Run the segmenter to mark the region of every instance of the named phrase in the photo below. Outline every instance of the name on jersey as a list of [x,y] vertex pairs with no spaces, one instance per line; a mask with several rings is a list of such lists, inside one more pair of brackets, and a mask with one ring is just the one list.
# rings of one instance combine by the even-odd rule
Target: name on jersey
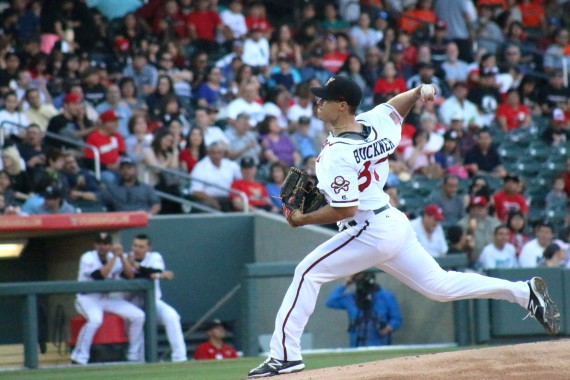
[[395,147],[393,143],[389,138],[383,138],[374,142],[374,143],[354,150],[353,153],[357,164],[363,161],[370,160],[394,149]]

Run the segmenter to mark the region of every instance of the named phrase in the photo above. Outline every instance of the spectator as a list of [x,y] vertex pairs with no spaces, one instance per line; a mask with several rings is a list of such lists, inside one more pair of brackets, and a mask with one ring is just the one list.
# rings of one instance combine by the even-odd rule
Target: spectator
[[446,235],[449,247],[446,255],[455,254],[466,254],[470,256],[472,248],[472,241],[468,235],[465,232],[461,226],[457,225],[452,225],[447,228]]
[[64,153],[58,149],[51,148],[46,152],[45,165],[37,165],[28,171],[29,176],[32,185],[31,189],[35,190],[36,189],[43,191],[45,187],[51,184],[61,190],[66,200],[70,201],[70,194],[69,192],[70,188],[67,179],[63,173],[63,169],[65,164]]
[[436,94],[443,94],[443,87],[441,82],[439,78],[434,75],[435,68],[431,62],[429,63],[418,63],[417,68],[418,74],[412,76],[407,80],[406,85],[408,89],[414,88],[420,85],[425,84],[429,84],[433,85],[436,89]]
[[96,110],[100,115],[107,111],[113,110],[118,117],[118,125],[117,132],[119,132],[124,139],[129,135],[128,122],[132,113],[130,108],[121,98],[121,93],[118,85],[113,84],[107,87],[105,100],[101,102],[97,105]]
[[206,333],[208,337],[208,340],[197,346],[193,356],[197,360],[210,360],[215,359],[219,360],[224,359],[232,359],[238,357],[237,351],[229,345],[224,343],[223,340],[226,334],[226,329],[223,323],[218,319],[214,319],[206,325]]
[[564,77],[562,71],[552,71],[549,77],[548,83],[540,87],[538,91],[538,101],[541,107],[543,115],[547,115],[554,111],[555,108],[560,108],[564,109],[568,100],[570,97],[570,88],[564,86]]
[[383,36],[382,32],[370,27],[371,22],[369,13],[361,13],[358,19],[358,23],[350,29],[351,45],[357,55],[362,59],[364,59],[367,50],[375,46],[382,40]]
[[6,140],[10,139],[19,142],[24,133],[23,127],[24,128],[28,127],[29,122],[25,114],[19,110],[19,104],[18,99],[15,93],[9,92],[3,97],[5,109],[0,111],[0,123],[4,123],[2,129],[3,139]]
[[259,130],[262,137],[263,158],[270,163],[280,161],[286,165],[291,166],[300,164],[301,158],[289,136],[281,129],[277,121],[277,118],[273,116],[267,116],[260,124]]
[[364,64],[363,64],[361,72],[367,83],[367,87],[370,89],[373,89],[377,80],[381,77],[383,69],[381,61],[383,53],[377,46],[373,46],[366,51]]
[[437,19],[446,23],[447,27],[447,38],[454,40],[459,48],[460,54],[460,58],[466,62],[470,62],[472,57],[472,50],[470,37],[470,32],[477,19],[477,15],[474,7],[471,1],[467,0],[452,1],[454,2],[436,1],[434,9]]
[[157,120],[160,125],[165,126],[169,128],[172,123],[177,123],[180,128],[180,134],[184,130],[186,134],[190,127],[190,124],[184,115],[184,111],[180,110],[180,103],[175,95],[168,95],[163,98],[161,102],[159,115]]
[[526,219],[523,213],[519,211],[510,212],[507,221],[507,226],[509,229],[509,237],[508,242],[512,244],[515,248],[517,258],[519,257],[523,246],[529,241],[529,237],[526,231]]
[[[82,104],[82,98],[78,95],[74,93],[68,93],[63,99],[63,112],[53,117],[48,123],[47,131],[69,138],[77,142],[83,142],[83,138],[98,130],[99,126],[93,124],[86,116],[86,111]],[[56,147],[65,147],[70,145],[52,139],[48,139],[47,144]]]
[[[145,278],[155,280],[170,280],[174,279],[174,273],[166,269],[163,257],[159,252],[152,250],[150,238],[147,234],[140,234],[135,236],[132,242],[132,250],[128,255],[128,265],[131,266],[134,278]],[[181,362],[187,360],[186,344],[185,343],[179,315],[174,308],[162,300],[162,293],[159,281],[155,281],[156,287],[156,302],[157,322],[165,327],[167,338],[171,348],[171,358],[172,362]],[[141,308],[145,300],[140,294],[128,293],[128,300]]]
[[197,163],[192,172],[193,179],[191,189],[192,196],[199,201],[217,210],[229,211],[231,210],[228,190],[235,179],[241,178],[239,167],[236,163],[224,157],[227,149],[223,143],[215,142],[207,147],[207,156]]
[[223,33],[223,25],[222,20],[216,11],[210,9],[211,4],[210,0],[198,0],[194,9],[190,12],[186,18],[187,23],[190,33],[191,38],[197,50],[201,50],[210,53],[215,52],[218,47],[216,40],[216,33]]
[[430,196],[427,202],[431,204],[434,204],[440,207],[444,216],[444,220],[446,225],[456,224],[465,215],[466,201],[464,196],[458,194],[459,177],[452,175],[448,175],[443,178],[442,185],[440,189],[434,191]]
[[[231,185],[231,189],[245,193],[247,195],[249,206],[255,208],[267,211],[278,212],[279,210],[274,206],[264,185],[259,182],[255,181],[257,170],[254,160],[250,157],[245,157],[240,160],[241,179],[235,179]],[[244,211],[243,199],[235,193],[231,193],[230,198],[234,210],[239,211]]]
[[95,193],[99,191],[100,186],[99,182],[91,172],[80,167],[75,156],[70,153],[65,153],[65,163],[63,169],[63,174],[65,175],[70,191],[70,198],[75,201],[81,200],[85,197],[89,198],[89,194],[83,194],[86,192]]
[[295,102],[288,110],[287,117],[290,129],[293,131],[297,130],[297,124],[298,120],[302,117],[307,117],[310,119],[313,115],[313,106],[312,104],[313,96],[310,91],[310,83],[307,81],[303,82],[296,87],[295,94],[296,95]]
[[229,139],[219,127],[211,125],[210,113],[210,109],[201,107],[195,110],[195,126],[199,127],[203,131],[204,141],[206,147],[216,142],[221,142],[227,145],[230,143]]
[[543,253],[544,251],[552,241],[553,237],[554,237],[552,225],[546,221],[541,221],[535,226],[536,238],[531,240],[524,245],[519,256],[519,263],[522,268],[531,268],[539,266],[543,263]]
[[479,8],[479,17],[474,27],[477,39],[477,43],[479,47],[484,49],[491,54],[496,54],[499,48],[504,41],[504,35],[501,29],[493,19],[493,8],[488,5],[481,5]]
[[338,17],[337,9],[334,3],[326,3],[324,7],[324,18],[321,23],[323,29],[327,32],[335,33],[338,32],[346,32],[349,26],[347,22]]
[[563,69],[564,60],[566,60],[566,65],[570,64],[570,60],[566,54],[565,56],[565,50],[570,40],[570,32],[564,28],[560,28],[555,32],[554,43],[549,46],[544,54],[544,59],[543,63],[544,69],[546,73],[552,73]]
[[263,109],[265,116],[273,116],[277,119],[279,127],[286,132],[289,128],[287,115],[291,99],[291,94],[284,86],[278,86],[269,90],[264,100]]
[[270,46],[271,62],[275,63],[279,55],[285,55],[289,63],[295,67],[299,67],[302,66],[301,46],[292,38],[291,30],[287,24],[283,24],[277,29],[277,33],[276,37]]
[[406,91],[406,84],[402,78],[398,76],[394,63],[390,61],[385,63],[382,77],[378,79],[374,85],[373,91],[374,97],[374,103],[379,104],[384,102],[388,100],[388,94],[395,93],[401,93]]
[[546,207],[548,208],[567,209],[568,197],[564,190],[565,183],[563,177],[559,176],[553,179],[552,186],[551,190],[547,193],[546,198]]
[[167,97],[175,97],[173,81],[168,75],[163,74],[158,76],[156,88],[153,92],[146,97],[146,103],[148,110],[151,119],[158,119],[160,115],[161,107]]
[[343,64],[348,56],[348,52],[341,52],[339,48],[338,37],[331,33],[328,33],[324,38],[322,45],[323,49],[323,67],[329,71],[334,74],[338,73],[339,69]]
[[7,173],[10,178],[11,187],[14,192],[15,199],[20,200],[25,200],[31,191],[31,184],[23,165],[23,161],[16,147],[14,146],[5,146],[2,150],[1,155],[3,171]]
[[479,113],[476,106],[472,102],[467,99],[468,91],[466,83],[461,81],[456,81],[453,86],[453,95],[445,100],[441,105],[439,111],[441,120],[445,125],[449,125],[453,116],[458,113],[461,113],[463,117],[463,128],[465,129],[482,126],[479,120]]
[[512,244],[508,243],[509,230],[507,226],[503,225],[498,225],[494,231],[494,241],[484,247],[479,258],[479,263],[484,270],[495,269],[505,269],[516,268],[518,264],[515,252],[515,248]]
[[[93,338],[103,321],[103,312],[111,312],[119,315],[128,321],[128,330],[129,346],[127,359],[131,361],[143,361],[143,329],[145,317],[144,312],[131,303],[118,298],[110,297],[105,293],[79,293],[76,297],[76,309],[87,319],[87,323],[81,328],[78,341],[71,355],[72,363],[85,364],[89,363],[90,351]],[[95,239],[94,250],[85,252],[81,257],[79,265],[78,281],[101,281],[116,278],[122,275],[128,277],[133,275],[128,262],[120,244],[112,245],[112,237],[107,233],[99,233]]]
[[16,203],[15,193],[11,186],[11,179],[8,173],[4,170],[0,170],[0,194],[4,196],[4,203],[7,205],[15,205]]
[[492,137],[490,133],[487,129],[480,129],[477,135],[477,142],[475,146],[465,154],[464,164],[469,165],[472,172],[477,173],[483,173],[490,174],[497,177],[503,177],[505,174],[497,149],[492,144]]
[[187,172],[191,173],[196,163],[206,156],[206,146],[204,142],[203,130],[196,126],[191,128],[187,138],[187,142],[185,148],[181,151],[179,156],[180,160],[180,167]]
[[495,78],[495,74],[491,72],[483,72],[479,73],[479,81],[478,85],[473,87],[469,91],[468,99],[477,106],[480,115],[481,125],[489,127],[495,120],[497,109],[501,100],[501,96],[497,88],[497,84]]
[[148,63],[147,57],[143,51],[138,50],[133,54],[132,63],[126,66],[123,72],[123,76],[132,78],[138,91],[140,91],[139,95],[141,98],[152,93],[157,85],[158,79],[158,74],[156,68]]
[[454,88],[455,83],[460,82],[466,82],[468,75],[468,64],[463,61],[458,59],[459,55],[459,51],[456,42],[448,42],[446,49],[445,61],[441,63],[441,67],[445,74],[445,79],[447,84],[450,88]]
[[544,249],[543,256],[543,261],[542,266],[556,268],[566,267],[566,259],[567,257],[566,250],[562,249],[559,244],[555,243],[551,243]]
[[457,133],[454,131],[448,131],[444,134],[443,141],[444,139],[443,145],[439,151],[434,154],[434,159],[437,164],[448,173],[454,173],[464,179],[468,174],[462,163],[462,159],[458,144]]
[[22,143],[18,144],[18,150],[20,153],[21,157],[24,161],[28,170],[33,170],[38,165],[43,166],[47,162],[45,162],[47,150],[45,145],[43,142],[43,133],[41,128],[36,124],[30,124],[26,129]]
[[410,222],[421,244],[431,256],[436,257],[444,256],[447,252],[448,248],[443,229],[440,223],[444,218],[441,208],[437,205],[433,204],[429,204],[424,207],[423,214]]
[[33,123],[40,127],[42,132],[46,132],[50,119],[58,114],[58,112],[52,104],[46,102],[42,103],[39,91],[33,88],[26,91],[25,95],[25,99],[29,106],[29,107],[24,113],[31,126]]
[[110,211],[145,211],[152,215],[159,213],[161,208],[160,200],[152,187],[137,181],[135,162],[130,158],[124,157],[120,159],[119,171],[121,179],[119,183],[110,185],[103,189],[95,196],[90,197],[88,200],[98,200]]
[[228,151],[228,156],[231,160],[238,161],[247,157],[253,159],[256,166],[259,164],[259,157],[261,152],[261,148],[256,133],[250,130],[249,117],[245,112],[238,115],[238,116],[234,126],[226,129],[226,135],[229,142]]
[[152,186],[160,185],[161,187],[168,186],[163,182],[169,182],[164,179],[169,176],[165,173],[158,172],[156,169],[152,169],[143,165],[150,165],[156,167],[175,170],[179,168],[179,152],[178,148],[174,143],[174,136],[166,129],[158,129],[155,134],[151,146],[144,149],[141,156],[142,170],[149,177],[144,182]]
[[129,77],[123,77],[119,82],[119,86],[121,94],[122,99],[131,110],[131,114],[135,112],[142,113],[146,112],[148,108],[144,100],[139,95],[135,83],[133,79]]
[[135,115],[131,116],[128,122],[129,135],[125,139],[125,150],[127,155],[137,163],[139,162],[142,157],[144,148],[150,147],[153,137],[151,133],[148,133],[148,126],[145,116],[136,113]]
[[244,42],[244,51],[242,57],[243,62],[257,70],[258,72],[262,72],[270,63],[270,46],[268,40],[263,35],[263,31],[257,26],[249,29],[249,37]]
[[279,197],[281,189],[282,184],[287,174],[287,169],[281,162],[276,162],[271,164],[269,170],[269,179],[265,186],[267,192],[274,205],[281,210],[282,205],[282,201],[280,197]]
[[354,54],[350,54],[346,59],[342,66],[340,67],[338,75],[346,76],[350,78],[358,84],[366,92],[364,93],[369,93],[366,81],[361,72],[362,65],[362,61],[358,56]]
[[276,64],[271,71],[270,84],[271,87],[277,86],[282,87],[290,91],[291,91],[299,80],[300,75],[294,67],[291,67],[291,62],[289,58],[283,54],[279,54],[276,60]]
[[215,66],[210,66],[207,71],[207,80],[201,83],[194,96],[197,102],[197,105],[201,107],[208,107],[219,108],[222,106],[223,102],[222,96],[223,94],[221,86],[222,76],[221,69]]
[[264,118],[265,114],[262,106],[257,101],[259,95],[257,87],[253,83],[249,83],[242,86],[239,90],[237,98],[231,102],[229,104],[227,108],[228,124],[233,126],[239,114],[244,113],[248,114],[250,118],[250,126],[254,127]]
[[316,145],[314,141],[310,136],[310,118],[306,117],[299,118],[297,131],[292,134],[291,138],[296,147],[297,153],[298,151],[303,161],[304,160],[309,157],[314,157],[318,156],[317,150],[314,145]]
[[104,101],[105,95],[105,88],[101,82],[100,68],[92,66],[86,69],[82,74],[82,87],[85,101],[89,102],[93,107],[97,107],[101,103]]
[[408,146],[404,151],[402,158],[406,165],[410,173],[419,173],[427,175],[430,173],[430,166],[431,160],[430,153],[425,148],[429,138],[428,132],[421,130],[416,130],[412,138],[412,146]]
[[507,96],[505,102],[499,105],[496,112],[496,116],[498,124],[504,132],[508,132],[514,129],[521,128],[526,128],[530,126],[531,122],[530,111],[525,105],[520,103],[520,95],[516,89],[511,89],[507,92]]
[[315,78],[321,83],[325,83],[333,74],[329,69],[324,66],[323,52],[321,48],[315,48],[309,53],[308,58],[305,64],[301,67],[300,71],[301,75],[303,81],[307,81]]
[[521,189],[521,185],[519,177],[513,174],[507,174],[503,179],[503,189],[496,192],[493,196],[493,201],[495,208],[495,212],[498,219],[503,222],[507,221],[509,213],[513,211],[521,211],[525,216],[528,211],[528,207],[526,203],[526,199],[520,194]]
[[547,129],[543,131],[541,137],[543,141],[550,145],[557,146],[564,145],[568,141],[570,141],[570,131],[568,130],[569,122],[566,118],[565,112],[561,108],[557,108],[553,110],[552,118]]
[[63,199],[63,194],[62,190],[55,186],[51,186],[46,187],[42,194],[44,199],[43,203],[37,205],[29,210],[29,214],[33,215],[44,214],[69,214],[77,212],[73,206],[72,206]]
[[[117,132],[119,116],[111,109],[102,113],[99,120],[101,124],[99,129],[88,136],[86,140],[86,143],[97,148],[99,155],[102,171],[102,181],[106,183],[116,183],[117,179],[116,171],[118,170],[120,157],[126,154],[125,144],[122,135]],[[95,158],[92,149],[85,149],[84,155],[86,162],[92,165]]]
[[[326,303],[327,307],[335,309],[343,309],[347,311],[349,322],[350,347],[357,347],[390,345],[392,341],[392,333],[400,328],[402,320],[398,303],[394,294],[377,284],[375,274],[371,272],[361,272],[347,278],[342,285],[337,286],[331,293]],[[356,291],[346,292],[348,285],[355,283]]]
[[492,241],[493,241],[494,231],[497,226],[500,225],[500,221],[494,217],[489,215],[488,208],[488,202],[486,198],[482,196],[475,196],[471,198],[468,210],[468,214],[460,220],[458,224],[462,227],[468,236],[469,239],[473,241],[473,250],[471,255],[469,258],[469,262],[473,264],[477,262],[484,247]]
[[241,0],[231,0],[229,4],[229,8],[221,12],[220,16],[224,27],[224,34],[226,39],[231,42],[245,37],[248,31],[246,22],[245,17],[243,13],[243,5]]

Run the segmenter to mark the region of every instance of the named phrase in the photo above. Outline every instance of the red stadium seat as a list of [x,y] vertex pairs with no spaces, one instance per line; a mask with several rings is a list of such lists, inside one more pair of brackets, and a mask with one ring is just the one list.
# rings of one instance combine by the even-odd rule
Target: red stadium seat
[[[93,339],[92,345],[106,344],[128,343],[128,339],[125,334],[124,323],[123,319],[119,316],[115,314],[105,312],[103,318],[103,323],[97,331]],[[75,346],[80,329],[86,323],[86,319],[82,316],[77,316],[70,319],[71,334],[69,342],[69,346]]]

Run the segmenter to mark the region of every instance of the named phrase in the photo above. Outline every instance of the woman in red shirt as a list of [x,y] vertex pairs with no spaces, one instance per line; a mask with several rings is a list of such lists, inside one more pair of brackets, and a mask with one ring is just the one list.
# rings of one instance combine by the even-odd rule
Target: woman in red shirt
[[393,93],[397,94],[402,93],[406,91],[406,83],[401,77],[397,77],[397,72],[394,63],[388,60],[384,66],[383,77],[379,78],[375,83],[373,91],[374,98],[385,98],[387,94]]
[[179,158],[181,166],[186,172],[190,173],[193,169],[197,162],[206,156],[206,147],[204,142],[204,138],[202,129],[198,127],[192,127],[188,135],[186,147],[180,152]]
[[531,122],[530,111],[526,106],[520,103],[520,95],[516,89],[510,89],[507,93],[505,102],[499,105],[496,112],[496,117],[499,124],[504,132],[508,132],[514,129],[521,128],[525,128],[529,126]]

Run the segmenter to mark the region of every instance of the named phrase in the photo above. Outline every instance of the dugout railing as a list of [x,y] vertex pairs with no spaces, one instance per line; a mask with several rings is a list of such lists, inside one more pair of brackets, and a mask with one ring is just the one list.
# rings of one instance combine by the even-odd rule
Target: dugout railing
[[94,281],[90,282],[64,281],[24,282],[0,283],[0,298],[7,297],[24,297],[24,310],[20,313],[23,319],[24,367],[31,369],[38,369],[38,295],[60,294],[128,291],[126,292],[144,291],[144,301],[145,323],[144,329],[145,345],[145,362],[157,362],[157,329],[155,287],[154,281],[138,279],[136,280]]

